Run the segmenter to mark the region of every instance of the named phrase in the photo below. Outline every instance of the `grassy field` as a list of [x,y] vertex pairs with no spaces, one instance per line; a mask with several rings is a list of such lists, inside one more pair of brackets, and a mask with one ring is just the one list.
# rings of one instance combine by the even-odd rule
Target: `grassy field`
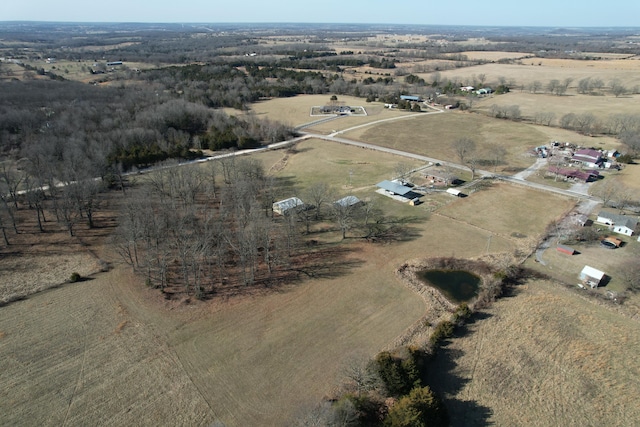
[[458,112],[428,115],[405,120],[385,123],[348,132],[344,136],[382,146],[389,147],[458,163],[451,145],[459,137],[469,137],[476,141],[479,154],[488,158],[491,144],[501,145],[507,149],[505,164],[499,166],[497,171],[508,172],[519,171],[531,165],[536,158],[528,154],[533,147],[550,142],[547,136],[532,125],[490,118],[480,115]]
[[555,119],[552,125],[558,125],[561,117],[569,112],[576,114],[592,113],[602,121],[606,123],[608,118],[616,114],[633,114],[637,112],[638,95],[617,97],[611,96],[595,96],[575,94],[564,96],[558,96],[542,93],[534,94],[526,92],[515,91],[504,95],[490,97],[479,100],[474,104],[474,108],[489,112],[491,105],[505,106],[518,105],[524,118],[533,119],[536,114],[542,112],[555,112]]
[[[544,87],[550,80],[555,79],[562,81],[567,78],[572,78],[574,83],[569,87],[575,87],[580,79],[588,77],[602,79],[607,86],[612,79],[619,79],[622,83],[630,88],[640,84],[640,77],[637,72],[640,68],[640,61],[631,59],[619,60],[588,61],[582,60],[555,59],[531,58],[522,60],[522,64],[505,64],[491,63],[460,69],[440,71],[441,78],[446,78],[450,80],[457,80],[464,84],[472,84],[472,76],[482,74],[486,76],[486,85],[496,85],[499,78],[503,77],[508,81],[514,81],[517,87],[525,87],[536,80],[541,82]],[[427,81],[432,81],[429,74],[419,75]]]
[[[293,126],[310,123],[323,118],[323,116],[311,116],[311,107],[327,105],[331,99],[329,94],[324,95],[301,95],[289,98],[277,98],[258,102],[251,105],[252,113]],[[340,95],[337,101],[345,105],[364,106],[368,116],[360,116],[356,117],[344,116],[320,126],[314,126],[311,130],[323,133],[329,133],[334,130],[344,129],[373,121],[391,117],[406,115],[407,113],[395,110],[385,109],[383,104],[378,102],[367,103],[364,98],[360,98]],[[236,111],[235,115],[241,114]]]
[[436,358],[430,380],[437,390],[450,397],[449,406],[453,426],[507,425],[566,426],[589,425],[626,426],[640,424],[640,410],[636,400],[640,390],[640,356],[637,349],[640,344],[640,324],[625,315],[549,282],[533,281],[517,289],[515,297],[501,299],[479,320],[469,326],[463,338],[452,340]]
[[[536,243],[549,222],[562,217],[575,205],[575,201],[559,196],[551,195],[541,191],[535,191],[524,187],[505,184],[495,184],[492,188],[473,193],[468,198],[458,199],[441,212],[456,220],[465,222],[471,225],[488,230],[497,235],[523,242]],[[495,209],[499,205],[503,209]]]

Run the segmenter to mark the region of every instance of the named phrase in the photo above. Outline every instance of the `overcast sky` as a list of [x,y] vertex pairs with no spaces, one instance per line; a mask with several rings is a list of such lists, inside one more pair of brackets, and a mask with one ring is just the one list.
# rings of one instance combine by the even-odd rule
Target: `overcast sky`
[[99,22],[224,23],[288,22],[299,23],[356,23],[507,26],[567,26],[571,27],[616,26],[640,26],[640,0],[475,0],[322,0],[318,1],[292,0],[119,0],[100,1],[79,0],[6,0],[0,8],[0,21],[26,20],[33,21]]

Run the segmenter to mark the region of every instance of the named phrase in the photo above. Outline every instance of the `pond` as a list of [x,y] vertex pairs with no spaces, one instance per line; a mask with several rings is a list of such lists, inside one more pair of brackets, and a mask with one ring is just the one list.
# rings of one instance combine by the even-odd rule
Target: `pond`
[[478,276],[463,270],[426,270],[417,273],[418,278],[427,284],[434,287],[440,291],[451,301],[455,303],[467,302],[477,296],[481,280]]

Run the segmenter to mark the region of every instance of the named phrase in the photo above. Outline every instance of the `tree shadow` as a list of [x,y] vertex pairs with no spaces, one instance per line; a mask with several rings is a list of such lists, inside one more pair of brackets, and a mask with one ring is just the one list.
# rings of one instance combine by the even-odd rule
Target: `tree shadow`
[[[472,380],[458,373],[458,360],[464,355],[464,351],[447,346],[445,341],[442,346],[438,349],[429,366],[426,381],[434,391],[441,396],[448,412],[451,426],[456,427],[468,427],[493,425],[489,420],[492,414],[492,410],[474,400],[461,400],[454,397]],[[467,330],[463,334],[473,333]]]

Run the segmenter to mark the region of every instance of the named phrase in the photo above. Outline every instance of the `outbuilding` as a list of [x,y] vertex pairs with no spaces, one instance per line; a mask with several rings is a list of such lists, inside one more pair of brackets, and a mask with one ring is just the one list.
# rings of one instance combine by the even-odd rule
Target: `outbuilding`
[[597,288],[605,276],[605,273],[601,271],[589,266],[585,266],[581,272],[579,276],[580,279],[584,285],[589,285],[592,289]]
[[304,202],[300,199],[296,197],[292,197],[287,199],[286,199],[273,203],[272,208],[274,212],[281,215],[285,215],[293,209],[301,208],[304,207]]
[[356,206],[362,203],[360,199],[355,196],[351,195],[349,195],[334,202],[334,204],[339,206],[345,208],[353,206]]
[[446,190],[446,193],[450,194],[456,197],[463,197],[466,195],[459,190],[452,188],[450,188]]
[[568,246],[559,244],[557,247],[557,251],[563,253],[570,255],[574,255],[576,250]]

